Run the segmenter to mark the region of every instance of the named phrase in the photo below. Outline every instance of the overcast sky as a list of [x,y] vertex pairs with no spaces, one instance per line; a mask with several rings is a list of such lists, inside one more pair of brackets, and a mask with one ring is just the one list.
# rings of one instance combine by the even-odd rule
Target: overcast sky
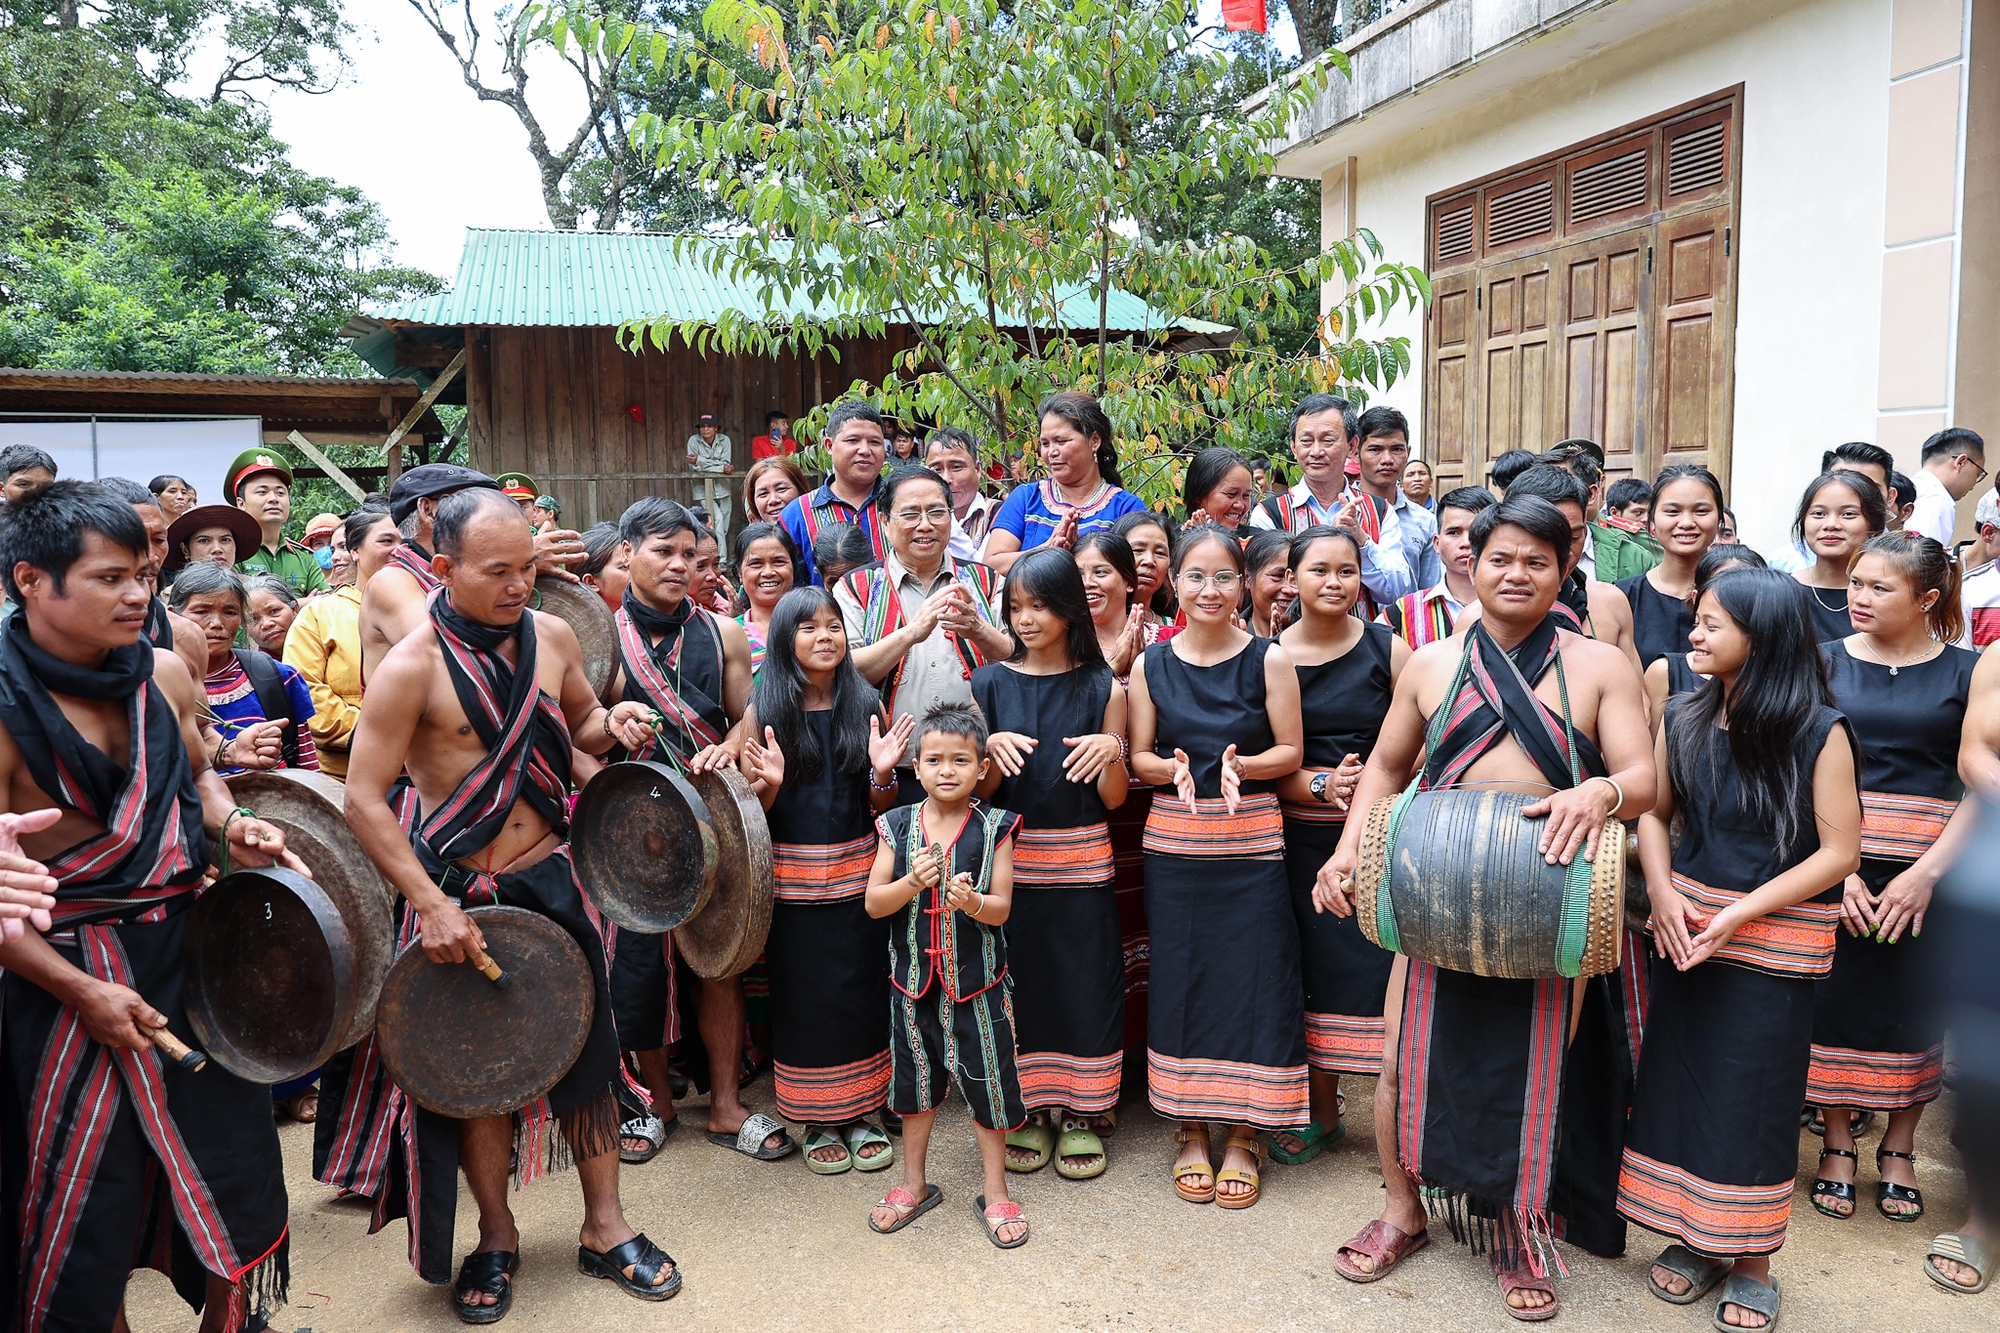
[[[458,64],[406,0],[346,0],[345,11],[361,33],[351,46],[352,73],[336,91],[317,97],[280,90],[269,99],[275,135],[292,146],[292,161],[303,169],[364,190],[386,213],[400,262],[452,278],[468,226],[546,228],[549,224],[525,134],[511,109],[478,99],[462,80]],[[549,54],[530,66],[529,97],[551,140],[561,143],[573,132],[584,102],[576,76]],[[486,81],[497,84],[500,70],[491,47],[482,50]],[[1274,25],[1286,28],[1279,40],[1290,46],[1289,23],[1278,0],[1271,0]],[[497,0],[472,0],[491,34],[490,12]],[[1217,21],[1221,0],[1201,0],[1204,19]]]

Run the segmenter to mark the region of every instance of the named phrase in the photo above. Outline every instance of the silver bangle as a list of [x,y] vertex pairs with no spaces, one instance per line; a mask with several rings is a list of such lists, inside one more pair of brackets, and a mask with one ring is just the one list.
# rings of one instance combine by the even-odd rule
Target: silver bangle
[[1598,775],[1593,775],[1585,781],[1593,780],[1602,781],[1612,786],[1617,799],[1614,804],[1611,814],[1615,816],[1625,803],[1625,794],[1620,784],[1614,779],[1608,776]]

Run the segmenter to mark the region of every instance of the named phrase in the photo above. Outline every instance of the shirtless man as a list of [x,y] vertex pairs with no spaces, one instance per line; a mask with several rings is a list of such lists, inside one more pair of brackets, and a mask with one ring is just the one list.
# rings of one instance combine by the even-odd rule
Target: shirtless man
[[[450,464],[424,464],[401,474],[390,489],[390,513],[404,539],[403,546],[364,588],[359,619],[364,682],[368,680],[391,647],[424,623],[426,598],[438,584],[430,566],[435,514],[446,496],[471,488],[498,488],[495,481],[481,472]],[[538,572],[574,580],[563,565],[571,559],[581,564],[586,557],[579,533],[554,528],[534,536]]]
[[[1566,469],[1538,463],[1521,473],[1508,488],[1509,497],[1536,496],[1553,504],[1569,519],[1573,542],[1566,560],[1557,602],[1578,622],[1567,627],[1581,630],[1592,638],[1619,648],[1627,657],[1636,677],[1643,674],[1636,648],[1630,604],[1616,587],[1595,579],[1586,579],[1578,571],[1588,527],[1586,521],[1586,487]],[[1467,608],[1466,620],[1479,618],[1480,610],[1477,606]]]
[[[1421,771],[1426,786],[1457,783],[1552,794],[1522,810],[1526,818],[1547,820],[1538,847],[1551,863],[1569,864],[1609,816],[1635,816],[1654,804],[1655,772],[1639,678],[1617,649],[1562,628],[1550,612],[1572,551],[1569,516],[1537,497],[1515,497],[1480,513],[1473,525],[1474,587],[1483,616],[1451,637],[1415,650],[1403,671],[1378,740],[1350,805],[1359,812],[1400,791]],[[1336,1252],[1335,1267],[1351,1281],[1372,1282],[1427,1241],[1425,1208],[1412,1177],[1480,1204],[1500,1200],[1494,1260],[1505,1301],[1514,1312],[1539,1312],[1555,1303],[1553,1284],[1532,1268],[1536,1239],[1522,1236],[1522,1219],[1541,1224],[1551,1191],[1604,1182],[1565,1182],[1554,1124],[1565,1080],[1546,1066],[1538,1076],[1529,1062],[1528,1025],[1543,1003],[1559,1004],[1567,1030],[1574,1031],[1584,987],[1559,987],[1560,1000],[1538,999],[1539,981],[1474,978],[1399,956],[1387,991],[1384,1064],[1375,1095],[1375,1124],[1387,1195],[1381,1217]],[[1365,820],[1353,819],[1314,888],[1316,908],[1348,916]],[[1420,1088],[1400,1088],[1398,1056],[1403,1028],[1411,1022],[1426,1052]],[[1433,1111],[1446,1102],[1462,1111],[1456,1122],[1426,1115],[1421,1125],[1399,1126],[1398,1105],[1419,1092]],[[1565,685],[1583,782],[1574,786],[1559,744]],[[1426,754],[1426,729],[1433,713],[1471,706],[1479,703]],[[1480,1063],[1432,1057],[1442,1041],[1461,1048],[1469,1037],[1493,1054]],[[1471,672],[1455,698],[1447,698],[1469,650],[1487,668],[1488,688]],[[1525,1105],[1546,1111],[1539,1132],[1522,1133]],[[1592,1162],[1591,1176],[1616,1175],[1616,1147],[1608,1163]],[[1544,1178],[1540,1199],[1522,1195],[1532,1171]],[[1406,989],[1426,1001],[1420,1010],[1405,1011]],[[1484,1115],[1464,1116],[1463,1107],[1490,1107]]]
[[[0,1143],[38,1145],[32,1157],[11,1147],[0,1162],[0,1248],[0,1308],[26,1328],[122,1328],[125,1279],[140,1252],[158,1254],[211,1333],[239,1329],[282,1284],[288,1207],[268,1090],[213,1065],[195,1074],[149,1052],[160,1029],[191,1035],[181,996],[187,980],[186,923],[216,836],[237,865],[302,868],[275,827],[238,813],[196,730],[202,692],[178,656],[142,639],[152,601],[147,530],[125,498],[96,483],[61,480],[14,501],[0,533],[0,569],[16,607],[0,643],[0,1040]],[[141,1244],[166,1196],[172,1246]],[[21,930],[24,906],[35,929]]]
[[[645,742],[650,730],[643,706],[601,707],[586,680],[578,641],[563,620],[527,609],[537,569],[536,543],[517,505],[493,487],[474,487],[449,496],[435,508],[433,569],[445,592],[428,603],[424,625],[404,635],[378,664],[362,709],[345,793],[345,814],[363,846],[421,924],[421,945],[435,963],[463,963],[485,940],[464,906],[498,903],[540,912],[571,932],[594,973],[597,1002],[583,1054],[547,1095],[576,1163],[585,1202],[578,1265],[644,1299],[666,1299],[681,1285],[671,1258],[627,1223],[619,1198],[616,1083],[620,1075],[600,937],[585,909],[564,844],[572,746],[589,754]],[[463,1318],[492,1323],[511,1305],[520,1240],[506,1197],[514,1130],[509,1115],[455,1122],[425,1112],[417,1117],[418,1159],[408,1177],[417,1269],[427,1281],[449,1279],[456,1171],[461,1165],[479,1210],[479,1240],[453,1284]],[[412,839],[387,801],[405,767],[427,813]]]

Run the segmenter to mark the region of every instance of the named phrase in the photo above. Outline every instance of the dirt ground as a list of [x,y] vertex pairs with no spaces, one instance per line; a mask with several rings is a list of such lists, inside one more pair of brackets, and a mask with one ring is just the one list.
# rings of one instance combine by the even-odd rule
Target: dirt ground
[[[548,1178],[513,1196],[524,1239],[518,1296],[505,1325],[554,1333],[609,1328],[670,1328],[678,1331],[825,1330],[1284,1330],[1366,1326],[1372,1330],[1503,1330],[1518,1326],[1505,1316],[1488,1267],[1444,1236],[1378,1284],[1355,1286],[1331,1268],[1334,1249],[1375,1213],[1380,1187],[1368,1100],[1373,1080],[1349,1080],[1349,1137],[1307,1166],[1268,1165],[1261,1202],[1241,1212],[1179,1202],[1168,1181],[1172,1128],[1129,1092],[1104,1177],[1067,1182],[1051,1169],[1011,1179],[1034,1229],[1026,1247],[1005,1253],[987,1243],[970,1202],[980,1189],[977,1149],[961,1102],[942,1111],[929,1174],[944,1189],[945,1203],[895,1237],[876,1236],[866,1226],[867,1209],[901,1172],[812,1176],[798,1156],[760,1164],[706,1142],[704,1097],[678,1103],[684,1124],[650,1165],[624,1170],[623,1195],[631,1222],[672,1252],[685,1271],[685,1290],[666,1304],[642,1304],[577,1273],[574,1258],[580,1207],[573,1174]],[[1788,1242],[1774,1266],[1785,1287],[1781,1329],[1950,1331],[2000,1328],[2000,1286],[1973,1298],[1941,1292],[1920,1271],[1930,1237],[1961,1222],[1966,1198],[1948,1138],[1950,1098],[1927,1115],[1917,1144],[1928,1212],[1916,1225],[1889,1223],[1872,1210],[1874,1172],[1864,1150],[1860,1213],[1844,1223],[1820,1217],[1806,1201],[1816,1137],[1801,1135],[1801,1171]],[[367,1210],[310,1180],[310,1128],[287,1123],[281,1130],[292,1197],[291,1303],[271,1323],[281,1333],[391,1333],[458,1328],[446,1288],[423,1284],[408,1265],[403,1223],[366,1235]],[[1575,1330],[1707,1329],[1715,1301],[1679,1308],[1655,1300],[1643,1286],[1647,1263],[1665,1242],[1633,1227],[1626,1257],[1607,1261],[1563,1247],[1572,1275],[1558,1284],[1564,1310],[1553,1327]],[[134,1274],[127,1307],[133,1333],[192,1333],[198,1322],[157,1273]],[[456,1239],[461,1256],[477,1235],[469,1197],[461,1190]],[[747,1102],[772,1112],[768,1077],[746,1089]]]

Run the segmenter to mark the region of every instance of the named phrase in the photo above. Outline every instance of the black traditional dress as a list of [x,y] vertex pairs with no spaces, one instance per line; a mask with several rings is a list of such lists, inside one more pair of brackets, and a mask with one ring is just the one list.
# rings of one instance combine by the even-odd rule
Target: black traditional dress
[[890,987],[885,961],[891,922],[869,917],[864,900],[877,843],[870,801],[868,770],[841,772],[836,763],[831,711],[804,712],[801,723],[813,732],[822,759],[818,773],[807,775],[797,755],[786,754],[787,775],[766,817],[770,827],[776,890],[766,954],[769,975],[775,1089],[780,1113],[797,1123],[843,1125],[883,1107],[890,1086],[889,1025]]
[[[1503,1268],[1525,1263],[1538,1274],[1558,1260],[1547,1243],[1559,1236],[1597,1254],[1621,1254],[1625,1235],[1614,1204],[1625,1068],[1613,977],[1590,977],[1580,1024],[1571,1034],[1572,981],[1561,977],[1518,979],[1473,976],[1410,958],[1406,976],[1397,1059],[1397,1153],[1402,1167],[1442,1205],[1455,1234],[1479,1249],[1493,1239]],[[1477,760],[1511,737],[1554,788],[1563,789],[1606,771],[1598,746],[1534,694],[1533,687],[1559,666],[1561,611],[1553,607],[1547,620],[1512,650],[1502,650],[1479,621],[1469,629],[1454,693],[1438,706],[1449,725],[1437,721],[1420,780],[1425,790],[1457,784]],[[1492,1224],[1505,1215],[1515,1223],[1495,1236]]]
[[1808,608],[1818,638],[1822,644],[1842,640],[1855,632],[1849,613],[1846,588],[1828,589],[1803,584],[1808,595]]
[[1674,653],[1685,654],[1689,649],[1688,636],[1694,625],[1694,618],[1684,599],[1668,596],[1655,588],[1645,572],[1614,583],[1626,597],[1633,613],[1634,645],[1643,671],[1660,657]]
[[1106,810],[1094,782],[1070,782],[1062,766],[1072,751],[1063,738],[1099,734],[1115,682],[1108,667],[1100,665],[1054,675],[1029,675],[1003,663],[975,670],[971,690],[992,731],[1015,732],[1040,741],[1018,776],[1003,779],[992,800],[1024,821],[1014,849],[1012,907],[1005,928],[1009,952],[1021,1088],[1027,1108],[1059,1107],[1095,1114],[1116,1106],[1122,1073],[1125,974]]
[[[1383,1000],[1395,955],[1365,938],[1355,917],[1315,912],[1311,894],[1319,872],[1335,851],[1344,830],[1344,816],[1329,802],[1282,803],[1286,866],[1292,909],[1299,930],[1308,1064],[1337,1073],[1374,1074],[1380,1071],[1384,1036]],[[1342,655],[1320,664],[1298,667],[1304,729],[1304,768],[1334,770],[1350,754],[1366,762],[1378,737],[1393,693],[1390,665],[1394,634],[1387,624],[1369,622],[1360,640]]]
[[[288,1271],[288,1204],[268,1090],[215,1065],[188,1073],[159,1052],[107,1047],[90,1037],[78,1012],[17,973],[0,975],[0,1321],[23,1332],[110,1328],[117,1321],[130,1269],[158,1268],[195,1310],[202,1311],[211,1274],[232,1284],[222,1328],[234,1331],[284,1303]],[[177,717],[152,678],[154,649],[143,642],[115,650],[95,670],[60,661],[37,644],[17,608],[0,636],[0,716],[32,780],[52,801],[101,821],[106,830],[47,859],[58,886],[49,943],[67,962],[96,978],[136,989],[184,1040],[192,1036],[182,995],[189,978],[185,931],[208,858],[200,801]],[[126,703],[132,747],[122,764],[88,742],[58,708],[52,694]]]
[[1709,679],[1694,671],[1688,663],[1688,654],[1684,651],[1666,654],[1667,680],[1669,697],[1691,692],[1700,688]]
[[1169,786],[1157,787],[1145,834],[1147,912],[1151,949],[1148,1028],[1149,1099],[1160,1114],[1185,1121],[1217,1120],[1277,1129],[1304,1124],[1308,1113],[1306,1042],[1301,1006],[1300,945],[1285,875],[1282,817],[1270,782],[1244,782],[1238,812],[1230,814],[1220,796],[1221,753],[1233,742],[1241,756],[1270,749],[1274,738],[1265,705],[1264,660],[1272,641],[1253,637],[1236,656],[1210,667],[1193,666],[1176,655],[1172,641],[1145,650],[1145,682],[1158,717],[1154,753],[1170,758],[1177,747],[1188,755],[1198,800],[1192,808]]
[[[1853,655],[1842,641],[1823,645],[1836,706],[1849,720],[1860,748],[1863,820],[1861,877],[1876,895],[1934,844],[1964,793],[1956,762],[1977,653],[1947,645],[1936,658],[1896,669]],[[1831,973],[1816,984],[1816,1010],[1807,1100],[1816,1105],[1898,1110],[1936,1099],[1943,1081],[1943,1023],[1929,999],[1940,964],[1938,937],[1905,928],[1896,943],[1838,931]]]
[[[1798,1165],[1798,1108],[1804,1102],[1813,1028],[1814,984],[1831,966],[1841,890],[1838,883],[1812,899],[1774,911],[1738,929],[1728,944],[1685,973],[1668,963],[1654,967],[1644,1040],[1619,1180],[1618,1207],[1624,1217],[1706,1256],[1763,1255],[1784,1244]],[[1803,834],[1789,853],[1776,848],[1767,822],[1751,811],[1724,732],[1717,728],[1707,742],[1721,749],[1694,790],[1674,792],[1683,835],[1672,857],[1673,885],[1706,915],[1720,911],[1806,859],[1819,847],[1811,805],[1801,811]],[[1797,738],[1798,753],[1815,761],[1827,743],[1851,743],[1841,714],[1821,706]],[[1674,700],[1664,712],[1669,729],[1685,700]]]

